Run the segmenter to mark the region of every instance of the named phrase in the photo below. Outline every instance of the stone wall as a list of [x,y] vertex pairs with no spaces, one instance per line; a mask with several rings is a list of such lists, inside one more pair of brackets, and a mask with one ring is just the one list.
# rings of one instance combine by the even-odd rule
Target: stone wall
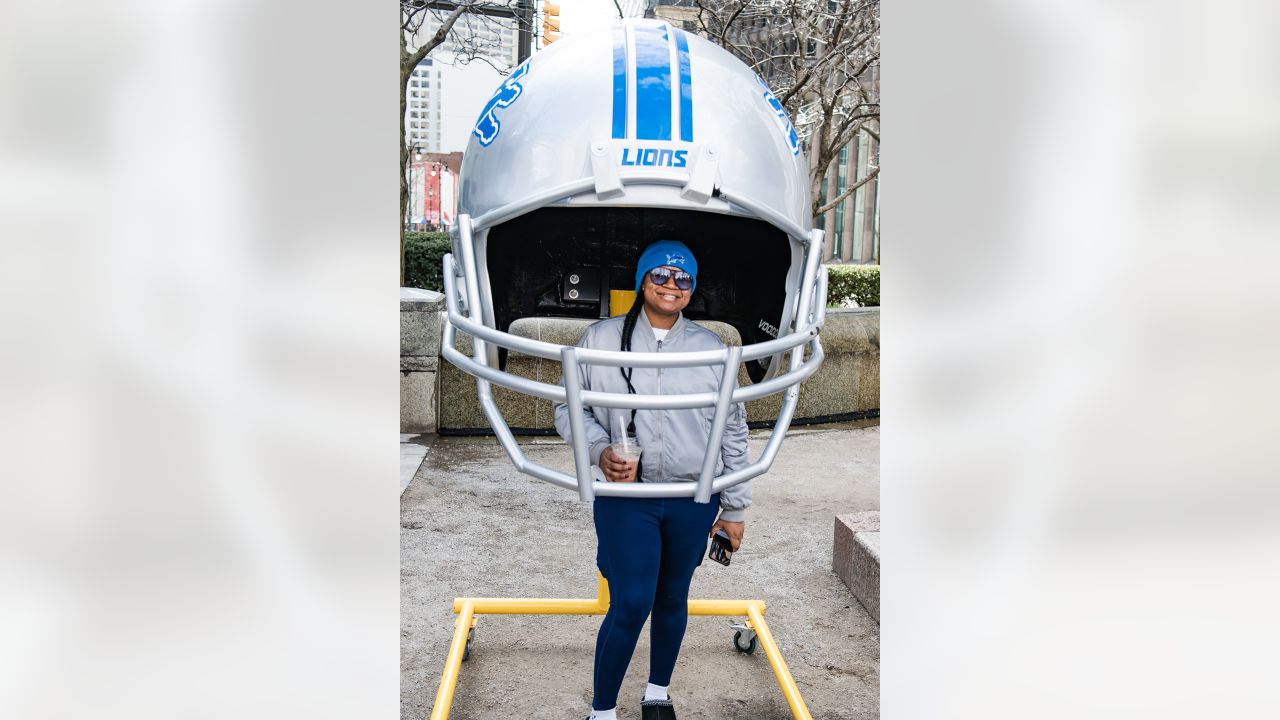
[[[440,330],[439,314],[433,323],[426,308],[433,302],[440,308],[440,295],[432,293],[435,298],[408,305],[402,297],[402,432],[421,432],[430,413],[433,426],[442,433],[489,432],[489,425],[480,408],[474,378],[450,364],[438,362]],[[829,310],[821,338],[826,357],[819,371],[802,385],[795,419],[836,419],[879,409],[879,308]],[[493,394],[508,423],[516,432],[553,432],[552,403],[496,386]],[[548,318],[517,319],[510,330],[513,334],[564,345],[575,345],[592,321]],[[560,383],[560,363],[510,352],[506,370],[520,376],[552,384]],[[749,422],[769,423],[776,419],[782,400],[782,392],[747,404]],[[741,344],[736,329],[721,322],[702,322],[730,345]],[[458,332],[458,349],[465,354],[471,354],[471,337]],[[428,371],[436,383],[433,395],[421,387]],[[437,354],[436,363],[427,367],[431,341]],[[745,369],[739,375],[740,384],[749,384]],[[405,342],[411,334],[414,342]]]
[[[793,422],[806,419],[836,419],[879,409],[879,322],[880,316],[879,307],[854,309],[828,310],[820,338],[825,357],[820,369],[801,385],[801,391]],[[776,420],[785,393],[778,393],[746,404],[749,422],[770,422]],[[740,385],[747,383],[745,371],[739,377]]]
[[437,412],[435,403],[440,355],[441,321],[444,308],[443,294],[434,291],[411,288],[401,288],[400,303],[401,337],[401,375],[400,388],[402,433],[417,433],[435,431]]

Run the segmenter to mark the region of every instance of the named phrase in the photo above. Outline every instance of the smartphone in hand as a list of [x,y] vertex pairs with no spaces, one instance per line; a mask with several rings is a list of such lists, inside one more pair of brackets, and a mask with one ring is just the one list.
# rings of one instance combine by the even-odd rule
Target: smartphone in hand
[[731,540],[723,530],[718,530],[712,538],[708,557],[714,561],[726,566],[730,566],[731,556],[733,552]]

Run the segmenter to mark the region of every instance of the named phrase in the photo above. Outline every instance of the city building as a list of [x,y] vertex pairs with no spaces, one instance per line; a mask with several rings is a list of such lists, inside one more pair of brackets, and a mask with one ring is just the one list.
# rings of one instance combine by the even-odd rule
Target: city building
[[[824,230],[824,263],[880,264],[879,230],[879,176],[860,187],[838,205],[815,219],[815,226]],[[844,147],[830,166],[821,186],[820,205],[846,191],[849,186],[866,177],[872,167],[879,166],[878,143],[865,134],[859,134],[855,140]]]
[[406,92],[406,108],[405,127],[407,144],[413,152],[415,148],[419,152],[439,152],[441,148],[441,110],[443,77],[440,69],[430,57],[420,62],[411,75]]
[[406,228],[410,230],[448,230],[453,227],[457,214],[458,182],[463,152],[443,153],[413,152],[410,157],[409,180],[409,210]]
[[644,17],[661,19],[688,32],[693,32],[705,36],[705,33],[699,32],[700,26],[698,20],[699,9],[693,0],[644,0]]
[[[481,58],[493,64],[497,70],[505,72],[519,63],[519,24],[516,18],[467,13],[459,17],[445,41],[432,52],[433,57],[446,58],[440,62],[447,66],[461,59]],[[428,13],[424,18],[422,26],[416,35],[420,38],[431,38],[439,28],[444,16],[437,13]]]

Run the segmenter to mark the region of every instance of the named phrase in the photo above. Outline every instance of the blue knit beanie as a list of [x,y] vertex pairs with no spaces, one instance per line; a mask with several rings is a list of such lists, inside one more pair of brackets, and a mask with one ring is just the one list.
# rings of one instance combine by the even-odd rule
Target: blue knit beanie
[[661,240],[650,245],[644,250],[639,260],[635,277],[636,283],[636,292],[640,293],[645,274],[654,268],[662,266],[669,266],[679,268],[690,274],[693,278],[693,285],[691,291],[696,288],[697,262],[693,254],[687,246],[681,242],[673,240]]

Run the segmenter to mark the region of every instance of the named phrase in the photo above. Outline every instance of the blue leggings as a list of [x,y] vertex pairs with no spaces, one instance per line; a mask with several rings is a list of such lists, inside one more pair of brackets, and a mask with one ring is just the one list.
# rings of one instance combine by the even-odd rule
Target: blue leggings
[[593,709],[604,710],[616,707],[618,692],[631,659],[642,627],[652,611],[651,632],[650,684],[669,686],[687,624],[687,603],[692,576],[708,547],[708,534],[719,511],[719,494],[705,504],[695,503],[692,498],[641,498],[595,497],[594,518],[598,542],[597,565],[609,584],[610,606],[596,638]]

